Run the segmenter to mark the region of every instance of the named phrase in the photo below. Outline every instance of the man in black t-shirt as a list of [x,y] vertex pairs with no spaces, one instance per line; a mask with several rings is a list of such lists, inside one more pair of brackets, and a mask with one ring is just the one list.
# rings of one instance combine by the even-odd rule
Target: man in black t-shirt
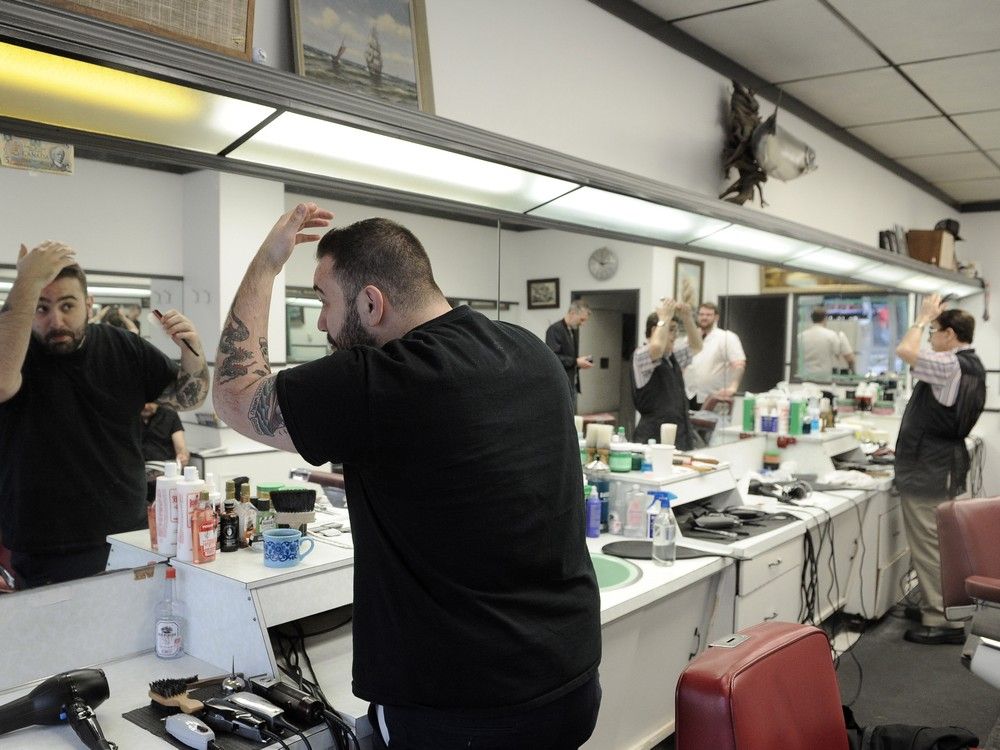
[[140,411],[142,455],[145,461],[176,461],[181,469],[187,464],[190,456],[186,444],[183,426],[177,412],[170,407],[153,402],[147,402]]
[[84,271],[75,263],[75,251],[60,242],[45,242],[30,251],[22,245],[17,263],[17,275],[0,314],[0,479],[0,541],[11,550],[12,565],[25,587],[71,579],[104,571],[108,554],[107,535],[146,526],[146,481],[139,437],[139,409],[148,401],[163,400],[181,409],[197,408],[208,393],[208,373],[199,336],[189,320],[173,309],[163,314],[164,331],[182,346],[180,368],[144,339],[112,326],[88,324],[89,299]]
[[323,306],[318,323],[337,351],[318,361],[269,375],[266,341],[270,289],[296,244],[319,238],[308,229],[327,226],[333,214],[305,203],[280,218],[251,263],[231,309],[221,338],[213,388],[216,411],[233,429],[270,445],[298,452],[311,463],[343,462],[355,552],[353,690],[370,704],[374,747],[451,749],[478,746],[485,737],[492,747],[570,748],[580,746],[592,733],[599,705],[600,599],[586,543],[581,475],[568,381],[558,360],[539,338],[519,327],[489,319],[463,305],[452,310],[434,281],[426,251],[408,230],[386,219],[372,219],[328,232],[320,242],[314,283]]

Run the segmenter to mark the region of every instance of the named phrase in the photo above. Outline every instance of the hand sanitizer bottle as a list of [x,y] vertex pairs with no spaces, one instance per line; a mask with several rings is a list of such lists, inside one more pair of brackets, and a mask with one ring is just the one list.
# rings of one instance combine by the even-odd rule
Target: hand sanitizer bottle
[[601,502],[596,487],[591,486],[590,493],[586,503],[586,536],[592,538],[598,538],[600,535],[600,530]]

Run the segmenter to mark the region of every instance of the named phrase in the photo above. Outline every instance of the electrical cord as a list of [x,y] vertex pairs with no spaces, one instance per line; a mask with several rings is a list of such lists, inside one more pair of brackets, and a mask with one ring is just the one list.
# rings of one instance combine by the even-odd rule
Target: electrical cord
[[290,749],[286,742],[277,734],[261,727],[259,731],[267,739],[278,743],[285,750],[290,750]]

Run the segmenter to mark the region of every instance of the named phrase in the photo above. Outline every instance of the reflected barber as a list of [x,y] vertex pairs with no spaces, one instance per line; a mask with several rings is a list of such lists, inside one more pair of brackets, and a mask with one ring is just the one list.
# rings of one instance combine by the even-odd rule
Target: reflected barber
[[[203,354],[195,355],[186,345],[180,348],[180,367],[142,338],[112,326],[87,323],[90,306],[86,276],[70,246],[49,240],[30,250],[22,244],[17,261],[17,275],[0,314],[0,470],[0,542],[11,551],[11,562],[22,588],[58,582],[104,571],[108,555],[107,535],[146,527],[146,485],[138,413],[145,403],[156,400],[182,410],[197,408],[208,392],[208,370]],[[197,353],[204,351],[194,325],[174,309],[163,315],[164,330],[179,345],[187,341]]]

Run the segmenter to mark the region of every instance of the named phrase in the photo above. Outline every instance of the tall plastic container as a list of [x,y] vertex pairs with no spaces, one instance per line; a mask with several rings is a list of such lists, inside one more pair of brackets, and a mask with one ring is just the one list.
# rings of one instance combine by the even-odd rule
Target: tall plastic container
[[646,509],[648,504],[648,495],[640,489],[638,485],[633,486],[626,499],[624,535],[630,538],[645,538]]
[[194,560],[194,539],[192,531],[192,521],[197,510],[201,496],[201,492],[206,489],[205,482],[199,478],[197,467],[189,466],[184,469],[184,478],[177,482],[178,514],[177,549],[176,556],[178,560],[190,562]]
[[592,538],[599,538],[601,531],[601,502],[596,487],[591,486],[590,493],[586,501],[586,536]]
[[676,557],[677,523],[671,508],[671,501],[676,499],[676,496],[669,492],[657,492],[660,506],[653,522],[652,558],[654,563],[663,566],[670,566],[674,564]]
[[154,624],[155,652],[158,657],[167,659],[180,657],[184,655],[184,639],[186,628],[186,609],[182,601],[177,598],[175,587],[176,570],[168,566],[166,570],[166,579],[167,585],[165,598],[156,605],[154,617]]
[[179,478],[177,471],[177,464],[171,460],[164,464],[164,474],[156,479],[156,483],[154,500],[157,530],[157,551],[168,556],[175,556],[177,549],[178,525],[178,502],[176,489]]
[[619,427],[617,433],[611,436],[609,459],[609,467],[612,472],[628,472],[632,470],[632,457],[625,438],[624,427]]

